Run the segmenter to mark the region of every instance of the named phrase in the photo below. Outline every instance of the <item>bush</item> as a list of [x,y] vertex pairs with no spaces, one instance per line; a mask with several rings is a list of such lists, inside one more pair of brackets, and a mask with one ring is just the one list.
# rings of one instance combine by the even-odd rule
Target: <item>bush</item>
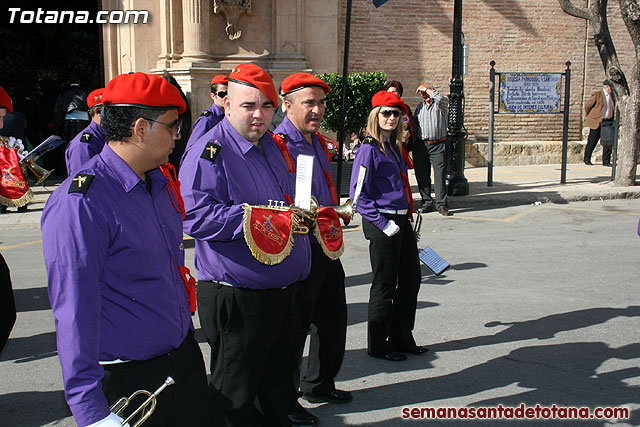
[[[371,98],[377,92],[384,89],[387,78],[387,74],[380,72],[364,72],[362,73],[350,73],[347,77],[346,102],[345,129],[345,137],[354,132],[358,132],[366,126],[368,116],[371,109]],[[326,95],[326,105],[322,128],[337,132],[339,128],[341,103],[342,103],[342,74],[321,74],[316,76],[328,84],[332,91]]]

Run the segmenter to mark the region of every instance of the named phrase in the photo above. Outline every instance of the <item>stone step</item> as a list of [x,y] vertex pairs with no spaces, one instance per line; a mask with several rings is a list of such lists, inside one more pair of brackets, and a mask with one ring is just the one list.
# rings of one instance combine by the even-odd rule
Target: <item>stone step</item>
[[[516,142],[494,143],[494,166],[510,166],[544,164],[560,164],[562,159],[562,141],[532,141],[530,142]],[[466,167],[483,167],[488,165],[488,142],[475,142],[466,144]],[[567,163],[583,163],[586,141],[570,141],[568,144],[567,157]],[[591,160],[594,164],[602,162],[602,146],[598,143]]]

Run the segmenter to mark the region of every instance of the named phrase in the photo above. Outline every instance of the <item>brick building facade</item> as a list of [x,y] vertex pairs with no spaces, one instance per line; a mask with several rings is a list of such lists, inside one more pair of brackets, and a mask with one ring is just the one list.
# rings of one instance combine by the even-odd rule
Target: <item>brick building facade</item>
[[[300,71],[319,73],[342,71],[346,0],[259,0],[236,2],[217,0],[103,0],[103,9],[149,9],[153,19],[146,25],[104,26],[105,77],[110,78],[122,72],[141,71],[173,74],[188,94],[196,112],[208,106],[208,80],[213,74],[226,73],[240,62],[255,62],[270,70],[277,85],[289,73]],[[567,60],[572,64],[569,141],[582,141],[583,104],[593,91],[601,87],[604,73],[587,21],[564,14],[556,0],[468,0],[463,2],[463,32],[470,49],[469,72],[465,77],[465,126],[469,134],[470,157],[486,143],[488,135],[488,117],[489,61],[495,60],[497,72],[565,72]],[[377,10],[370,0],[354,0],[352,10],[349,72],[383,71],[392,79],[400,80],[405,85],[405,100],[413,109],[419,100],[413,91],[420,82],[431,81],[444,95],[449,93],[448,83],[451,71],[453,0],[390,0]],[[495,121],[495,142],[504,144],[529,142],[554,143],[562,140],[562,115],[497,115]],[[634,48],[619,12],[617,2],[609,2],[609,25],[624,72],[631,71]],[[219,11],[213,14],[213,3],[249,3],[250,10],[240,15],[236,25],[242,29],[242,36],[232,41],[224,31],[226,17]],[[576,4],[585,5],[588,0],[575,0]]]

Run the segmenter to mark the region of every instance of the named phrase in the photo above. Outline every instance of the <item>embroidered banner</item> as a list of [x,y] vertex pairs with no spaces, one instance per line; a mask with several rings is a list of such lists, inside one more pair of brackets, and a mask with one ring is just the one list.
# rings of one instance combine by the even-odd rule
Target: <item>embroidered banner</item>
[[315,227],[314,228],[314,234],[321,246],[323,251],[330,259],[335,260],[339,258],[344,252],[343,232],[338,215],[333,207],[320,207]]
[[291,209],[287,210],[277,210],[252,206],[244,204],[244,220],[243,229],[245,240],[252,254],[259,262],[269,265],[274,265],[282,262],[291,252],[293,245],[293,240],[292,219],[293,213]]
[[23,170],[19,162],[20,158],[15,148],[9,148],[0,142],[0,203],[6,206],[21,207],[26,205],[33,199],[34,195],[29,187]]

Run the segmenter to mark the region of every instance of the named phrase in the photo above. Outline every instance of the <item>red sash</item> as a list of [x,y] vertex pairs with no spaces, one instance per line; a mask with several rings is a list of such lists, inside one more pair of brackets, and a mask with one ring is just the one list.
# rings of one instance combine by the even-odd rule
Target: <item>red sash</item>
[[280,210],[251,206],[244,204],[244,219],[243,230],[245,241],[255,259],[264,264],[273,265],[281,263],[291,252],[293,245],[293,211],[290,209]]
[[293,159],[288,149],[284,140],[280,135],[276,134],[270,132],[271,135],[281,152],[283,156],[288,169],[288,172],[293,173],[295,172],[295,167]]
[[405,172],[404,171],[400,171],[403,182],[406,197],[407,197],[409,204],[409,217],[411,217],[414,210],[413,199],[412,193],[409,181],[407,176]]
[[[325,138],[329,138],[323,135],[322,135],[318,132],[316,132],[317,135],[322,148],[329,162],[331,163],[332,161],[330,152],[328,148],[328,145]],[[332,140],[330,141],[334,142],[335,146],[338,147],[338,145],[336,141]]]
[[195,313],[197,308],[196,285],[196,280],[191,274],[189,268],[182,266],[178,266],[178,270],[184,286],[186,291],[189,302],[189,310],[193,313]]
[[413,160],[412,160],[404,146],[402,146],[402,156],[409,170],[414,168],[414,165]]
[[170,163],[166,163],[165,165],[161,165],[159,168],[162,173],[168,180],[168,184],[167,189],[169,193],[170,198],[176,210],[182,214],[182,219],[184,220],[186,216],[186,213],[183,199],[181,195],[180,188],[180,183],[176,176],[175,167]]
[[314,234],[322,248],[322,249],[326,256],[333,260],[337,259],[343,254],[344,250],[343,233],[338,214],[333,207],[320,207],[315,227],[314,228]]
[[32,191],[29,187],[22,167],[19,162],[20,159],[15,148],[9,148],[0,142],[0,204],[7,206],[20,207],[27,205],[33,199],[34,195]]
[[[323,170],[326,181],[330,191],[332,200],[332,204],[335,206],[339,205],[339,198],[329,171]],[[323,150],[325,155],[331,164],[331,157],[325,137],[318,132],[316,132],[321,146]]]

